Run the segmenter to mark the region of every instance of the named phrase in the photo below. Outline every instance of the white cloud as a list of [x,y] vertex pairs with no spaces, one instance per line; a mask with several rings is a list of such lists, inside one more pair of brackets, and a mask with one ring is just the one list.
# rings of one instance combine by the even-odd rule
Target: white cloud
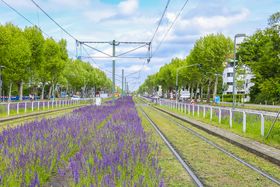
[[67,7],[75,8],[80,7],[78,8],[83,7],[88,7],[90,4],[90,0],[49,0],[48,4],[52,4],[60,7],[62,7],[60,6]]
[[248,9],[241,9],[243,10],[226,15],[220,14],[222,15],[208,16],[195,16],[190,19],[184,18],[186,19],[181,19],[178,21],[177,30],[194,30],[198,33],[204,33],[205,31],[212,32],[218,32],[222,29],[224,29],[243,21],[247,19],[250,13]]
[[193,24],[194,24],[203,29],[212,29],[216,28],[217,29],[221,28],[225,28],[231,25],[239,22],[242,21],[248,17],[249,13],[250,12],[246,9],[243,9],[238,13],[234,15],[226,16],[221,16],[223,15],[218,16],[208,17],[196,17],[190,22]]
[[118,6],[120,11],[120,13],[124,14],[125,15],[130,15],[134,13],[135,13],[135,12],[138,8],[139,3],[138,0],[127,0],[120,2]]
[[133,66],[126,67],[125,70],[126,70],[126,74],[133,73],[141,71],[139,70],[146,72],[151,70],[151,68],[146,65],[142,66],[144,65],[131,65]]
[[83,13],[87,19],[91,20],[89,21],[97,22],[101,21],[101,20],[109,18],[115,15],[115,12],[110,10],[96,10],[94,11],[87,11]]

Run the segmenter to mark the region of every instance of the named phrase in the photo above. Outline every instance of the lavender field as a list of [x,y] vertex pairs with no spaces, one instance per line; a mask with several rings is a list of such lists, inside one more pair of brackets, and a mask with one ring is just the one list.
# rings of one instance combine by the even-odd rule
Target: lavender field
[[23,124],[15,128],[8,128],[0,133],[0,186],[164,186],[164,182],[161,170],[158,164],[158,145],[149,143],[149,136],[145,134],[133,102],[131,97],[128,97],[123,100],[117,100],[115,105],[109,102],[103,106],[89,106],[78,109],[67,115],[53,119],[45,119]]

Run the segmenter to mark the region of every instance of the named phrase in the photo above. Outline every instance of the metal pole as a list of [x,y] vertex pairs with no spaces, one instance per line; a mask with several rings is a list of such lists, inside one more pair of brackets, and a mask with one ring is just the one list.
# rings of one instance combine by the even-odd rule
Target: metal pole
[[79,43],[76,39],[76,59],[78,59],[78,49]]
[[115,101],[115,57],[114,59],[115,55],[115,44],[116,44],[114,39],[112,44],[113,48],[113,52],[112,57],[113,55],[112,68],[112,81],[113,79],[112,91],[113,105]]
[[233,110],[236,105],[236,94],[235,96],[236,88],[236,79],[235,81],[236,73],[236,41],[238,37],[246,37],[246,34],[236,34],[234,37],[234,58],[233,73],[233,104],[232,109],[233,107]]
[[2,83],[3,85],[2,76],[2,69],[0,65],[0,101],[1,103],[2,89]]
[[232,108],[236,107],[235,106],[236,101],[235,92],[235,84],[236,84],[235,80],[236,68],[235,70],[236,64],[236,35],[234,38],[234,55],[233,70],[233,94],[232,92],[233,96],[233,99]]
[[4,101],[4,89],[2,89],[3,87],[2,71],[3,68],[4,70],[5,66],[0,65],[0,103],[1,101],[1,96],[3,96],[3,103]]
[[124,95],[124,69],[122,69],[122,99]]
[[178,98],[178,77],[179,67],[176,71],[176,104],[177,106]]
[[128,82],[126,82],[127,86],[126,85],[127,92],[126,90],[128,96],[129,92]]
[[127,90],[127,86],[126,88],[127,85],[126,78],[125,76],[124,87],[124,95],[126,96],[127,91],[126,93]]

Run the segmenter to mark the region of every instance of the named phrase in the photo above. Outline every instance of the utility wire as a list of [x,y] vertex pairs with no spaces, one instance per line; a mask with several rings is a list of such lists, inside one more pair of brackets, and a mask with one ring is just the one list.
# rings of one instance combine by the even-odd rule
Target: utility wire
[[[89,53],[84,46],[82,46],[84,50],[90,58],[89,59],[101,70],[108,73],[112,74],[112,72],[103,68],[99,65],[98,65],[92,56],[91,58]],[[121,77],[120,75],[116,74],[115,73],[116,76]]]
[[[112,72],[102,68],[97,64],[93,58],[89,58],[100,70],[105,71],[109,73],[113,73]],[[89,56],[91,55],[89,53],[83,45],[82,44],[82,46],[84,50],[87,54]]]
[[141,68],[138,70],[134,72],[130,73],[124,77],[128,77],[137,73],[140,73],[144,68],[146,61],[144,61]]
[[69,36],[74,39],[74,40],[79,41],[78,39],[71,34],[65,29],[57,22],[45,11],[33,0],[30,1],[38,8],[50,19],[60,28]]
[[139,46],[133,49],[127,51],[116,56],[117,57],[119,57],[132,52],[137,50],[146,46],[146,44]]
[[[81,42],[78,39],[71,34],[65,29],[57,22],[41,7],[33,0],[30,1],[39,9],[50,19],[64,32],[73,39],[78,42]],[[112,56],[104,52],[93,47],[83,43],[85,45],[90,48],[99,52],[107,56],[111,57]]]
[[156,33],[157,33],[160,26],[163,20],[164,16],[165,15],[170,2],[170,0],[168,0],[164,10],[160,19],[159,24],[158,24],[156,29],[152,37],[150,42],[152,43],[156,35]]
[[152,58],[154,55],[155,54],[156,54],[162,44],[166,38],[168,34],[176,22],[179,17],[182,13],[187,4],[189,0],[186,0],[182,7],[174,19],[172,23],[168,29],[165,33],[162,39],[156,49],[154,53],[152,53]]
[[51,37],[46,33],[38,26],[32,22],[22,14],[18,11],[5,1],[3,0],[1,0],[4,4],[16,13],[23,18],[29,23],[33,26],[37,26],[40,30],[40,31],[46,35],[47,37]]
[[113,57],[111,55],[100,50],[89,45],[85,43],[82,43],[82,45],[84,45],[96,51],[98,51],[98,52],[103,54],[109,57]]

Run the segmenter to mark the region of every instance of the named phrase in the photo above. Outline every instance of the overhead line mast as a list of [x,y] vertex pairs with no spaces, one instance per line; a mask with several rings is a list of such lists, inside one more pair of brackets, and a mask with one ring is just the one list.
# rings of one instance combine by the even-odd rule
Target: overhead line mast
[[[152,55],[152,49],[151,45],[161,24],[163,20],[163,18],[166,12],[170,2],[170,0],[168,0],[158,25],[155,31],[151,40],[152,41],[146,42],[136,42],[132,41],[120,42],[116,42],[114,39],[113,42],[107,41],[81,41],[79,40],[71,34],[65,29],[48,14],[44,9],[40,7],[41,6],[34,1],[36,0],[31,0],[32,3],[39,9],[50,19],[63,31],[69,36],[76,41],[76,57],[79,58],[78,53],[78,47],[81,47],[81,45],[84,45],[100,53],[101,53],[110,58],[113,58],[112,71],[113,87],[112,85],[113,99],[114,100],[115,80],[115,63],[116,57],[121,58],[146,58],[148,63],[150,62],[150,59]],[[112,55],[109,54],[104,52],[103,51],[89,45],[89,44],[93,44],[91,43],[99,44],[103,43],[104,44],[109,44],[113,46],[113,48]],[[115,47],[121,44],[131,45],[135,44],[138,45],[142,45],[122,53],[118,55],[116,55]],[[146,56],[142,57],[136,56],[138,57],[133,56],[127,57],[125,55],[135,51],[146,46],[148,46],[148,57]]]
[[[112,87],[112,91],[113,103],[115,99],[114,93],[115,95],[115,79],[116,81],[115,74],[115,65],[116,59],[121,58],[130,58],[128,59],[142,58],[147,59],[148,63],[149,61],[150,55],[148,57],[146,56],[138,56],[140,55],[134,56],[130,56],[128,57],[124,55],[129,54],[141,48],[148,46],[148,54],[152,54],[151,53],[150,48],[151,43],[150,42],[146,42],[128,41],[117,41],[113,40],[112,42],[108,41],[79,41],[79,44],[82,45],[86,46],[96,51],[105,55],[106,56],[100,58],[112,58],[112,79],[113,83]],[[110,55],[89,45],[90,44],[107,44],[112,45],[112,55]],[[120,44],[131,45],[139,45],[127,51],[117,55],[116,52],[116,46],[122,45]],[[124,84],[124,78],[122,77],[122,85]],[[124,73],[122,71],[122,76],[125,76],[124,75]],[[89,58],[94,58],[91,56],[89,56]],[[124,86],[122,86],[122,90],[123,88],[124,90]]]

